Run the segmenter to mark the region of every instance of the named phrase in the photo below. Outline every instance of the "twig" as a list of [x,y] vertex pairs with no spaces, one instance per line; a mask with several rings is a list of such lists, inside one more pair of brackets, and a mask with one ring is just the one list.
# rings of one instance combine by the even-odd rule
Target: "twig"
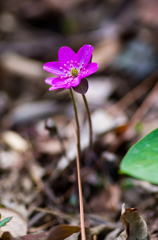
[[150,108],[156,100],[157,99],[158,91],[158,83],[156,83],[156,84],[146,98],[142,104],[138,109],[133,116],[130,121],[130,127],[133,127],[136,123],[140,121]]
[[156,82],[158,75],[158,70],[157,70],[147,78],[133,89],[129,92],[121,99],[116,103],[109,107],[109,109],[107,111],[113,115],[116,116],[120,113],[122,112],[132,104],[133,104],[133,102],[140,98],[140,97],[146,93],[153,84],[155,82]]
[[123,143],[124,140],[128,138],[129,134],[130,134],[132,129],[138,121],[139,123],[140,121],[150,108],[157,98],[158,90],[158,83],[156,83],[156,84],[149,94],[148,95],[144,101],[135,113],[129,122],[129,125],[126,131],[118,138],[113,143],[109,148],[108,151],[113,152],[117,150],[119,146]]

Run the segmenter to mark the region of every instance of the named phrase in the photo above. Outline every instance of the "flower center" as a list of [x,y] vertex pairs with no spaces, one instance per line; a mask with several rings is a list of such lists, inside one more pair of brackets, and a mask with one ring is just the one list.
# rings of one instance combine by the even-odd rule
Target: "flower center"
[[76,68],[72,68],[71,70],[71,74],[74,78],[75,77],[78,75],[78,70]]

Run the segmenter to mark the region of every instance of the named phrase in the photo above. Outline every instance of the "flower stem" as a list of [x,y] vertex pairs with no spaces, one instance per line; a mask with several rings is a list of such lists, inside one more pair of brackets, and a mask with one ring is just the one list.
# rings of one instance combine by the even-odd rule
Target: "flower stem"
[[82,95],[86,109],[88,117],[89,127],[89,147],[92,151],[93,139],[92,124],[90,110],[89,109],[87,100],[85,94],[82,94]]
[[75,115],[77,130],[77,155],[76,159],[77,171],[78,182],[79,194],[80,212],[80,216],[81,228],[81,238],[82,240],[86,240],[85,228],[84,217],[84,209],[83,204],[82,187],[81,181],[80,164],[80,136],[79,123],[77,111],[76,105],[73,93],[72,88],[70,88],[70,91],[73,104]]

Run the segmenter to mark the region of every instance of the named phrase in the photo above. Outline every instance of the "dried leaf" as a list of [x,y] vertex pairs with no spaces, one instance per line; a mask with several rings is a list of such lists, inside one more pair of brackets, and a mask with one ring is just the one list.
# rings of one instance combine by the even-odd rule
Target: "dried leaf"
[[147,229],[147,225],[146,223],[138,213],[137,210],[137,208],[129,208],[125,209],[125,204],[123,204],[122,207],[121,221],[124,223],[125,227],[125,231],[124,231],[114,240],[127,240],[125,239],[132,240],[148,240],[149,238],[148,232]]
[[56,226],[52,228],[48,237],[47,240],[62,240],[68,237],[74,233],[78,232],[80,231],[80,227],[76,226],[66,225],[59,225],[57,226]]
[[[104,77],[99,76],[95,77],[88,77],[88,90],[86,94],[86,96],[89,106],[93,105],[97,106],[98,105],[100,106],[110,96],[115,90],[119,84],[119,81],[114,79],[115,78],[108,77]],[[78,94],[75,94],[75,100],[76,98],[78,103],[83,105],[83,101],[82,97]]]
[[[14,52],[11,52],[7,51],[9,52],[4,52],[1,56],[1,60],[4,68],[8,71],[19,76],[25,76],[32,81],[41,78],[42,75],[44,78],[45,74],[43,70],[42,71],[43,65],[43,63],[39,61],[30,59],[31,58],[27,58]],[[28,70],[29,68],[29,72]]]
[[11,234],[8,232],[4,232],[2,235],[1,239],[4,240],[15,240],[15,238],[13,238]]
[[39,240],[43,239],[41,240],[46,240],[48,235],[49,235],[49,232],[44,232],[36,234],[30,234],[23,236],[15,238],[9,233],[11,232],[4,232],[2,235],[1,240],[17,240],[15,239],[22,240]]
[[4,142],[8,145],[14,150],[20,152],[26,152],[29,147],[29,146],[28,142],[17,133],[12,131],[6,131],[2,134],[2,138]]
[[113,60],[116,56],[120,50],[121,48],[121,44],[116,35],[102,40],[95,48],[93,54],[93,62],[97,62],[99,66],[98,72],[100,72],[104,70]]
[[15,237],[19,236],[20,235],[25,235],[27,232],[27,222],[25,218],[17,212],[14,211],[9,209],[1,208],[0,207],[0,211],[2,219],[12,216],[13,217],[11,221],[5,226],[1,228],[0,229],[0,235],[5,232],[10,232],[10,234],[11,234]]

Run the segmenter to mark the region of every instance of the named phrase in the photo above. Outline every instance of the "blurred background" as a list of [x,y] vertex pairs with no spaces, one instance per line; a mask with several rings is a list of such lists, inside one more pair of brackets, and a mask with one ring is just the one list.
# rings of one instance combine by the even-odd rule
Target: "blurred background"
[[[92,61],[99,63],[99,70],[92,76],[88,77],[89,83],[89,89],[86,95],[92,115],[94,135],[94,153],[88,152],[88,129],[85,108],[80,95],[75,94],[80,119],[83,155],[81,161],[81,167],[85,208],[87,214],[95,213],[100,214],[112,221],[118,221],[122,202],[127,202],[129,207],[138,207],[148,220],[150,231],[154,234],[157,219],[154,211],[158,198],[151,186],[146,190],[145,185],[140,186],[138,180],[118,176],[119,163],[131,145],[158,126],[157,118],[158,114],[157,82],[158,72],[158,1],[154,0],[35,0],[0,0],[0,125],[1,129],[0,144],[0,198],[1,208],[18,210],[19,216],[25,218],[25,230],[18,235],[25,235],[26,231],[35,232],[48,229],[52,226],[61,223],[69,222],[69,218],[61,214],[64,212],[78,214],[78,193],[76,181],[75,159],[76,149],[74,142],[74,124],[72,119],[74,115],[69,92],[67,90],[57,94],[48,91],[49,87],[43,80],[52,75],[42,69],[45,62],[52,61],[58,61],[58,50],[63,46],[68,46],[76,52],[85,44],[92,44],[94,48]],[[97,218],[90,223],[95,226],[106,219],[99,220]],[[123,135],[128,127],[129,131],[128,137]],[[49,214],[41,210],[46,208],[50,210]]]

